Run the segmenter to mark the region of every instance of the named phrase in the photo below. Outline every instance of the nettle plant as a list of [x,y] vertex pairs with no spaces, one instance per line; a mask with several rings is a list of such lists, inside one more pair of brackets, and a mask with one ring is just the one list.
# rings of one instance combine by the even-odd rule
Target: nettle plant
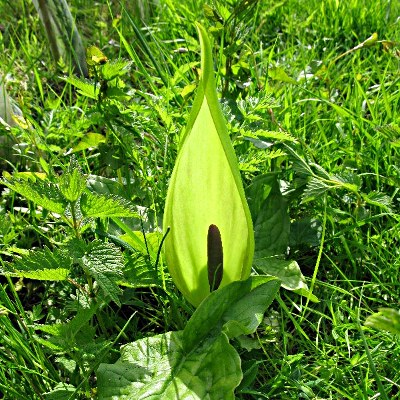
[[[133,217],[139,217],[137,211],[129,201],[121,196],[98,193],[95,189],[96,183],[103,184],[107,181],[95,176],[88,177],[84,176],[74,156],[68,167],[61,176],[55,175],[43,159],[42,164],[47,173],[17,172],[12,175],[4,171],[1,183],[40,207],[44,216],[49,217],[48,212],[52,215],[56,222],[61,221],[67,226],[66,235],[66,243],[60,248],[53,250],[47,249],[27,251],[3,272],[24,278],[52,281],[69,280],[90,297],[94,297],[101,290],[102,296],[120,305],[119,296],[122,292],[117,283],[123,278],[122,271],[124,266],[122,254],[114,243],[106,243],[98,239],[89,241],[83,237],[84,232],[91,228],[95,228],[95,221],[102,218]],[[85,277],[87,288],[83,287],[73,280],[73,274]],[[76,274],[76,266],[81,272]]]

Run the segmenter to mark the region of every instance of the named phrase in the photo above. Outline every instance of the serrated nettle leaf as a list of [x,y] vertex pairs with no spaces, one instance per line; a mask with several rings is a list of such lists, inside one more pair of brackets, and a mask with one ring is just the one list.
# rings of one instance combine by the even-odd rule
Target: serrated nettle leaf
[[51,250],[47,247],[42,250],[29,251],[30,252],[14,262],[10,270],[14,275],[31,279],[55,281],[67,279],[72,265],[72,260],[65,251],[57,250]]
[[254,133],[250,132],[252,131],[246,132],[246,136],[249,132],[251,137],[257,137],[264,140],[267,139],[272,139],[276,142],[288,141],[290,142],[297,143],[297,139],[288,133],[287,132],[273,131],[258,130]]
[[13,179],[17,179],[22,178],[22,180],[28,180],[32,182],[36,182],[38,180],[45,181],[47,178],[47,173],[40,172],[22,171],[15,171],[12,176],[9,172],[3,171],[3,177],[8,180]]
[[361,183],[361,179],[355,174],[348,173],[340,175],[334,175],[330,174],[322,167],[315,163],[311,163],[311,166],[315,168],[316,172],[316,179],[318,177],[329,186],[333,188],[342,187],[348,190],[355,192],[357,191]]
[[372,205],[382,208],[388,211],[389,212],[393,212],[393,210],[392,205],[393,207],[392,199],[386,194],[381,192],[373,191],[371,193],[365,194],[362,195],[365,202]]
[[153,266],[150,267],[148,262],[143,258],[138,260],[137,258],[133,259],[129,258],[124,268],[124,280],[119,281],[119,285],[124,287],[133,288],[155,287],[164,285]]
[[209,227],[213,225],[219,230],[223,255],[223,273],[220,288],[231,282],[249,277],[254,249],[253,229],[249,209],[245,198],[237,161],[218,101],[215,85],[211,48],[205,29],[199,26],[202,56],[202,74],[187,128],[183,138],[171,179],[167,195],[164,217],[164,230],[171,228],[165,242],[165,252],[167,264],[173,280],[184,295],[193,305],[198,306],[211,291],[208,277],[207,242]]
[[309,165],[309,160],[303,157],[290,145],[286,143],[282,143],[284,147],[290,155],[293,160],[293,168],[296,173],[301,174],[307,176],[312,176],[313,172]]
[[63,79],[70,84],[77,88],[79,93],[85,96],[93,99],[97,99],[100,91],[100,84],[93,81],[91,81],[87,79],[80,79],[73,76],[71,76]]
[[245,137],[244,135],[244,140],[250,141],[253,145],[259,149],[267,149],[273,146],[273,142],[269,141],[263,140],[257,137],[252,137],[248,135],[246,135]]
[[82,266],[90,275],[94,277],[99,285],[103,290],[116,304],[121,305],[118,296],[121,292],[117,282],[123,277],[123,272],[124,263],[122,253],[116,246],[111,243],[104,243],[98,240],[96,240],[87,245],[85,252],[81,258]]
[[109,81],[128,72],[130,67],[131,66],[133,62],[128,60],[118,59],[120,60],[115,60],[108,63],[102,66],[101,71],[102,76],[105,80]]
[[100,195],[89,192],[84,192],[80,200],[80,208],[83,216],[87,218],[112,217],[139,217],[131,202],[130,202],[122,197],[114,195]]
[[303,203],[315,198],[321,195],[325,192],[332,189],[345,189],[351,192],[357,192],[361,184],[361,179],[354,174],[331,175],[321,167],[316,164],[312,164],[313,168],[314,166],[317,174],[312,176],[307,184],[307,185],[302,197],[302,201]]
[[86,180],[82,173],[79,165],[75,158],[73,157],[67,170],[60,178],[59,182],[59,186],[60,190],[63,195],[69,202],[76,202],[86,188]]
[[69,255],[73,258],[74,262],[78,262],[85,254],[87,250],[87,244],[84,240],[76,238],[72,238],[74,239],[69,240],[66,245],[66,249]]
[[386,138],[390,140],[394,140],[398,138],[400,135],[400,126],[397,124],[393,123],[385,125],[375,127],[374,129],[384,134]]
[[340,174],[341,175],[335,174],[335,178],[344,184],[353,191],[356,191],[361,188],[362,184],[362,181],[361,176],[353,172],[349,171],[345,171]]
[[322,181],[318,178],[314,177],[312,177],[307,184],[306,188],[302,196],[302,203],[304,203],[313,199],[316,197],[320,196],[327,191],[331,189],[331,187]]
[[182,332],[170,332],[165,334],[139,340],[123,347],[121,351],[121,358],[114,364],[101,364],[97,371],[98,391],[99,400],[123,399],[148,400],[167,400],[176,399],[209,400],[215,399],[234,400],[234,390],[239,384],[242,378],[239,356],[224,334],[206,340],[188,355],[184,352],[182,342]]
[[331,179],[332,176],[321,166],[315,163],[310,163],[309,165],[315,169],[317,176],[327,180]]
[[12,176],[2,174],[6,179],[0,181],[9,188],[27,199],[48,210],[62,215],[65,211],[66,205],[65,199],[60,190],[56,185],[50,182],[39,180],[33,181],[26,179],[19,179]]

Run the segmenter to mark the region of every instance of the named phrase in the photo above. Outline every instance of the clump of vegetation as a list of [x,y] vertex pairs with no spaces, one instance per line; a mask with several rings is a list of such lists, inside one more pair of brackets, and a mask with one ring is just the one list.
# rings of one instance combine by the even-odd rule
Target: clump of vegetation
[[[374,4],[366,0],[310,2],[230,1],[194,2],[163,1],[125,5],[77,0],[51,2],[52,25],[62,36],[59,44],[49,36],[38,9],[42,1],[0,4],[1,15],[5,16],[0,27],[0,103],[8,106],[0,111],[1,158],[0,239],[0,392],[6,399],[173,398],[198,399],[397,398],[399,390],[399,182],[399,111],[400,5],[389,0]],[[81,39],[86,49],[86,60],[82,59]]]

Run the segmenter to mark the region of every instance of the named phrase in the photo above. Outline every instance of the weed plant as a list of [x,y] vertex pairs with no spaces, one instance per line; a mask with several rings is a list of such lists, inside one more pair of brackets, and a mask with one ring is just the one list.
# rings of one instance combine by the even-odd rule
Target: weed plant
[[[0,80],[21,112],[14,125],[0,124],[2,181],[0,204],[0,399],[97,398],[99,364],[114,364],[119,358],[121,345],[184,329],[194,310],[172,283],[161,251],[163,214],[168,185],[201,73],[196,21],[203,23],[213,41],[217,87],[254,223],[256,252],[252,275],[272,272],[262,259],[274,255],[275,271],[285,282],[254,334],[240,336],[232,342],[240,355],[243,378],[234,393],[237,399],[400,399],[400,344],[398,335],[363,325],[366,319],[381,308],[400,309],[400,217],[399,213],[400,157],[400,3],[391,0],[307,1],[137,1],[138,7],[103,1],[70,0],[69,4],[88,52],[89,79],[75,77],[63,60],[53,60],[38,16],[31,1],[0,2]],[[296,260],[310,291],[290,290],[290,279],[277,267]],[[11,147],[12,157],[3,157]]]

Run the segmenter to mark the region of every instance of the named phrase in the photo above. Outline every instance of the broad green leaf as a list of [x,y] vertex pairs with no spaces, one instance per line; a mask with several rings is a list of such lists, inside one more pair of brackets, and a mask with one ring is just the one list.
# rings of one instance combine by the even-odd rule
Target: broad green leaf
[[174,399],[191,400],[211,400],[215,399],[234,400],[234,388],[240,383],[242,376],[240,368],[240,359],[235,349],[230,345],[226,335],[222,334],[217,337],[206,340],[188,355],[184,353],[182,342],[182,332],[171,332],[139,340],[123,347],[121,351],[121,358],[114,364],[101,364],[97,371],[98,387],[98,400],[170,400]]
[[384,308],[380,308],[378,313],[376,313],[368,317],[365,322],[365,325],[372,327],[376,329],[383,330],[390,332],[394,334],[400,334],[400,311],[394,309]]
[[[245,388],[252,388],[253,383],[257,376],[259,369],[259,361],[254,359],[252,360],[247,360],[243,362],[242,361],[243,378],[238,388],[239,391]],[[258,339],[253,339],[246,336],[242,336],[237,340],[242,341],[244,339],[248,339],[252,341],[257,342],[260,346]],[[256,348],[249,344],[248,351],[250,351]],[[240,347],[244,348],[243,346]]]
[[292,260],[284,260],[273,257],[267,258],[255,258],[254,263],[254,267],[262,273],[277,277],[281,282],[281,286],[286,289],[294,292],[305,297],[309,297],[311,301],[315,302],[319,301],[317,297],[310,293],[304,277],[297,262]]
[[111,243],[104,243],[98,240],[95,240],[88,245],[82,258],[82,266],[89,274],[95,278],[99,285],[103,290],[116,304],[121,305],[118,296],[121,292],[121,291],[117,283],[123,276],[122,272],[124,266],[122,254],[116,246]]
[[48,210],[62,215],[65,211],[66,205],[64,198],[58,187],[55,184],[37,179],[35,182],[27,179],[21,179],[15,178],[7,174],[3,174],[5,178],[1,182],[8,187],[21,195],[27,199]]
[[289,243],[290,223],[290,219],[287,210],[287,200],[282,196],[276,177],[271,184],[271,190],[261,206],[254,223],[256,248],[255,249],[257,257],[267,257],[285,254]]
[[186,325],[183,333],[185,350],[189,352],[194,348],[205,338],[213,332],[214,334],[223,330],[231,338],[236,337],[240,335],[253,333],[259,324],[264,313],[273,300],[280,286],[280,281],[273,277],[261,276],[253,276],[244,281],[236,281],[212,293],[202,302]]
[[121,197],[114,195],[99,195],[89,192],[84,192],[80,200],[80,206],[82,214],[85,218],[114,217],[138,217],[138,215],[132,204],[127,200]]
[[277,178],[275,173],[265,174],[256,176],[253,180],[251,184],[246,188],[246,193],[248,201],[249,206],[253,220],[257,220],[256,219],[259,213],[262,205],[269,194],[272,188],[274,182]]
[[164,217],[164,231],[170,228],[165,244],[165,254],[168,268],[174,282],[183,294],[193,305],[198,306],[210,292],[208,269],[207,238],[210,225],[216,226],[220,232],[223,251],[223,272],[221,288],[233,281],[246,279],[250,273],[254,247],[253,231],[251,217],[245,197],[237,161],[218,101],[215,85],[211,47],[205,29],[198,25],[201,44],[202,62],[201,78],[187,127],[182,139],[180,148],[168,189]]
[[196,310],[183,332],[171,332],[153,337],[139,340],[123,347],[121,351],[121,358],[114,364],[101,364],[97,372],[98,382],[98,395],[100,400],[150,399],[154,400],[187,399],[211,400],[218,399],[234,400],[234,390],[239,384],[242,378],[239,355],[229,343],[229,339],[245,333],[253,333],[261,321],[263,314],[274,298],[279,288],[280,283],[276,278],[258,276],[249,278],[245,281],[236,281],[210,294]]
[[32,279],[56,281],[67,279],[72,264],[72,260],[65,252],[58,250],[51,250],[47,247],[42,250],[31,251],[26,255],[15,261],[9,271],[18,276]]
[[254,333],[262,321],[265,312],[274,299],[280,287],[280,281],[274,277],[259,276],[251,278],[252,284],[250,291],[241,298],[226,311],[223,316],[223,320],[226,321],[223,326],[223,330],[229,338],[235,338],[244,335],[249,335]]

